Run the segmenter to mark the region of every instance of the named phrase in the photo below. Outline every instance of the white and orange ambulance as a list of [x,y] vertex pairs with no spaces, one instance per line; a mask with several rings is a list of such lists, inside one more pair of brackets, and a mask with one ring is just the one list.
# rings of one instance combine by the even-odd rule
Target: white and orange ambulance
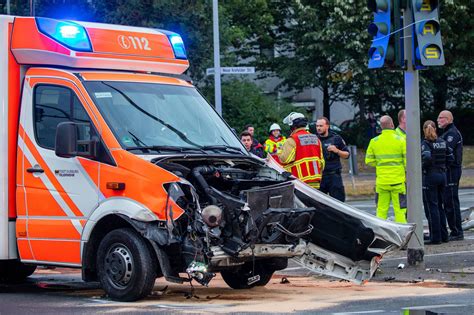
[[267,284],[275,270],[284,269],[290,257],[313,271],[359,282],[370,279],[384,252],[405,245],[414,227],[385,222],[326,196],[298,181],[271,160],[266,162],[249,154],[232,131],[183,74],[189,65],[182,39],[178,34],[161,30],[30,17],[0,16],[0,282],[19,281],[31,275],[39,264],[81,268],[84,281],[99,281],[110,298],[125,301],[140,299],[150,293],[158,276],[174,282],[196,281],[206,286],[218,271],[229,286],[239,289]]

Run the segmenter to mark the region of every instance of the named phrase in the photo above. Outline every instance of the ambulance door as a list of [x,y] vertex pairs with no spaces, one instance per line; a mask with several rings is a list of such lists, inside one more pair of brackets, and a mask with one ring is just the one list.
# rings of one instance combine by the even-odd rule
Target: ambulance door
[[77,86],[69,80],[55,78],[27,77],[22,100],[22,110],[20,122],[19,152],[23,152],[23,172],[27,227],[27,236],[30,252],[25,249],[25,256],[20,252],[23,261],[42,262],[77,266],[81,265],[81,236],[87,217],[98,205],[100,192],[98,186],[100,159],[89,159],[80,157],[62,158],[55,154],[56,129],[59,123],[68,121],[77,122],[82,129],[78,132],[83,141],[98,136],[97,122],[91,116],[84,98]]

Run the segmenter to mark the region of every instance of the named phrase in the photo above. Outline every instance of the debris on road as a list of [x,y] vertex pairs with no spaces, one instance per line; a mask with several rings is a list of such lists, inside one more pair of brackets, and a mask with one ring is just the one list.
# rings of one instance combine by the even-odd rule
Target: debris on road
[[282,277],[281,282],[280,280],[280,284],[287,284],[291,282],[285,277]]

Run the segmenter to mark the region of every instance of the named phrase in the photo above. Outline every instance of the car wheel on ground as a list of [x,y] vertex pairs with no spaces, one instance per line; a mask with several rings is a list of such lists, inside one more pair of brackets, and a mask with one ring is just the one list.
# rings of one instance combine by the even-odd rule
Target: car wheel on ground
[[153,288],[155,280],[157,276],[153,257],[145,240],[132,229],[116,229],[108,233],[103,239],[98,247],[97,258],[97,266],[99,281],[109,297],[115,300],[122,301],[135,301],[149,295]]

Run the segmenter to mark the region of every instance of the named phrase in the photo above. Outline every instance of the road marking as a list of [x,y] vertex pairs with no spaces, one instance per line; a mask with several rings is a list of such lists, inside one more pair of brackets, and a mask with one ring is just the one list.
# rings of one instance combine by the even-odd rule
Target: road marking
[[385,313],[388,311],[384,310],[372,310],[370,311],[363,311],[349,312],[333,313],[334,315],[338,314],[337,315],[356,314],[360,314],[377,313]]

